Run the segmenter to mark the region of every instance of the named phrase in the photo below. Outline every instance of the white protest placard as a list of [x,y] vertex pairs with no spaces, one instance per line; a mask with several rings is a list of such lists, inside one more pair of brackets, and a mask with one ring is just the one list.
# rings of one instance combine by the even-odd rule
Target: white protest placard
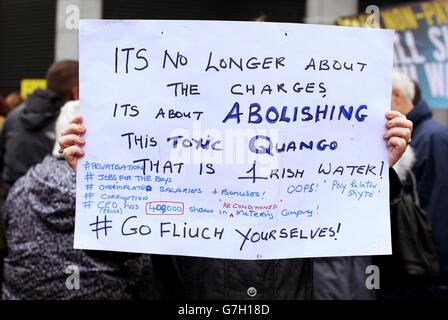
[[200,21],[156,21],[82,20],[80,27],[80,79],[81,109],[87,129],[85,155],[78,163],[75,241],[75,248],[241,259],[270,259],[328,256],[391,254],[387,149],[383,137],[385,129],[385,112],[390,108],[393,32],[386,30],[280,23]]

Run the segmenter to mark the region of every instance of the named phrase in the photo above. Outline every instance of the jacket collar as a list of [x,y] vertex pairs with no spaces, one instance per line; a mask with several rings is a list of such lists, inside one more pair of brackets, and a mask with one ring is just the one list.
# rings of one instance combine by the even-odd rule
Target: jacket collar
[[429,107],[427,103],[423,100],[420,100],[412,110],[407,114],[407,118],[413,122],[414,126],[414,128],[418,126],[419,124],[425,120],[433,118],[432,117],[432,112]]

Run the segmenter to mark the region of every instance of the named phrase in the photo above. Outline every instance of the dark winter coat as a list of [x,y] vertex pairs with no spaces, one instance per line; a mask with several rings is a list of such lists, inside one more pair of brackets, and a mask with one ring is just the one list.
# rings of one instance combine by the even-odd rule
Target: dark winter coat
[[[153,256],[152,260],[159,289],[163,297],[190,299],[251,299],[272,300],[276,299],[291,300],[313,299],[313,259],[291,259],[252,261],[172,256]],[[320,299],[369,299],[376,295],[365,288],[366,266],[370,263],[370,259],[361,258],[354,261],[349,258],[341,258],[336,260],[321,260],[320,268],[314,269],[320,273],[314,275],[315,279],[314,284],[321,285],[314,294],[318,293]],[[391,204],[402,196],[402,186],[395,172],[390,169],[390,192]],[[345,269],[349,265],[349,270]]]
[[[313,298],[317,300],[367,300],[376,299],[376,290],[366,287],[366,281],[368,276],[367,267],[373,264],[371,256],[359,256],[357,257],[338,257],[320,258],[314,259],[314,267]],[[391,216],[396,208],[394,204],[402,198],[402,185],[398,176],[394,170],[390,169],[389,172],[390,181],[389,186],[390,190]]]
[[12,111],[8,116],[5,122],[0,138],[0,171],[6,193],[15,181],[26,173],[31,166],[41,162],[44,157],[51,152],[55,142],[55,135],[54,127],[56,119],[64,102],[62,98],[49,91],[38,89],[28,97],[27,101]]
[[438,251],[440,262],[441,283],[448,286],[448,127],[441,124],[436,121],[432,120],[432,112],[428,106],[424,101],[420,101],[406,117],[414,123],[411,145],[415,149],[417,161],[414,167],[414,171],[417,183],[421,206],[426,212],[431,224],[434,238]]
[[[56,159],[48,155],[42,162],[34,167],[12,187],[5,204],[7,251],[4,268],[4,281],[2,291],[4,299],[114,299],[151,298],[152,282],[152,269],[147,255],[141,256],[112,252],[73,250],[73,240],[75,217],[75,173],[65,161]],[[73,289],[75,282],[73,275],[77,267],[79,271],[79,289]],[[72,285],[70,290],[66,284]],[[128,258],[138,258],[132,261]]]
[[158,295],[158,299],[216,300],[303,300],[312,298],[312,259],[247,260],[222,259],[180,256],[158,255],[151,255],[154,273],[155,291]]
[[[311,299],[312,291],[312,259],[288,259],[255,261],[251,260],[236,260],[189,257],[178,257],[174,258],[181,281],[182,288],[181,297],[187,299],[230,299],[241,300],[245,299],[274,300],[296,300]],[[156,259],[152,259],[155,265]]]

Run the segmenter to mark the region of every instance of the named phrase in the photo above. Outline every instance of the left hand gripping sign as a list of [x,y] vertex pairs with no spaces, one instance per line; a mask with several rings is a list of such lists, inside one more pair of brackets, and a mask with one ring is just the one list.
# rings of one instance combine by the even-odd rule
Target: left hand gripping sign
[[385,114],[390,104],[393,32],[387,30],[294,24],[249,22],[82,20],[80,27],[80,55],[81,109],[87,127],[85,156],[78,162],[75,248],[241,259],[274,259],[304,257],[391,254],[387,150],[383,139]]

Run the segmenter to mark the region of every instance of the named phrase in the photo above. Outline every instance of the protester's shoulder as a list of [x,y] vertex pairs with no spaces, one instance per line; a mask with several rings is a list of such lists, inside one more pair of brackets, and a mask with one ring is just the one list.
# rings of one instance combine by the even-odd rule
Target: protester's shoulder
[[422,134],[426,135],[431,137],[435,135],[439,135],[448,134],[448,126],[445,125],[438,121],[431,118],[432,119],[426,119],[428,120],[422,122]]
[[19,180],[15,181],[8,193],[5,204],[5,208],[10,209],[21,205],[21,202],[26,201],[25,197],[27,197],[30,184],[29,182],[30,180],[28,175],[27,174],[17,179]]
[[448,126],[445,125],[435,120],[431,119],[427,119],[427,120],[421,123],[418,128],[413,129],[415,130],[413,138],[418,145],[418,149],[425,148],[429,148],[432,144],[437,143],[448,143]]
[[10,190],[8,193],[7,201],[13,200],[11,201],[13,201],[22,194],[26,194],[27,190],[29,189],[30,183],[30,169],[27,173],[15,181]]
[[43,161],[31,167],[26,174],[16,181],[10,191],[8,197],[13,194],[12,198],[17,197],[24,193],[28,192],[32,189],[40,188],[42,192],[45,192],[46,186],[54,192],[57,190],[63,192],[69,192],[73,190],[75,185],[75,172],[69,167],[65,161],[57,159],[49,155],[42,160]]
[[76,174],[68,165],[66,161],[58,159],[48,154],[41,162],[31,167],[27,173],[27,176],[32,180],[38,180],[45,184],[51,185],[54,188],[58,186],[63,188],[67,188],[74,187],[74,183]]
[[430,144],[434,147],[439,147],[442,145],[448,146],[448,126],[445,125],[435,120],[431,119],[425,123],[424,129],[422,133],[423,141]]

